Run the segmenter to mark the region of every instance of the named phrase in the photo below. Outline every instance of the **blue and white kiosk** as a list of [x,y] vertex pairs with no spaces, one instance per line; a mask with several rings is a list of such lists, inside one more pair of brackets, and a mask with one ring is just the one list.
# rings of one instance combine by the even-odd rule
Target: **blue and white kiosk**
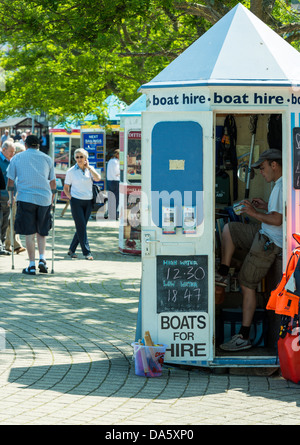
[[[279,276],[293,247],[292,233],[300,231],[300,204],[298,152],[300,148],[300,54],[240,3],[152,80],[139,88],[147,97],[146,111],[142,112],[142,280],[138,332],[142,335],[148,329],[154,341],[168,345],[165,361],[169,363],[216,367],[247,366],[278,366],[275,340],[268,344],[268,339],[247,351],[236,353],[223,353],[217,346],[224,338],[224,325],[222,317],[227,310],[239,311],[243,300],[239,289],[226,289],[226,298],[222,304],[216,304],[214,279],[217,256],[216,221],[227,205],[216,202],[216,149],[219,127],[224,125],[225,118],[229,115],[234,117],[237,131],[237,159],[249,156],[252,138],[249,126],[252,116],[258,117],[252,163],[268,147],[268,123],[273,115],[279,116],[283,157],[283,192],[284,196],[283,257]],[[255,170],[249,197],[260,196],[267,201],[271,188]],[[235,177],[237,172],[229,170],[231,204],[245,197],[245,183]],[[257,307],[264,309],[268,297],[262,295]],[[262,282],[261,292],[268,285]],[[233,190],[233,184],[237,184],[238,190]]]

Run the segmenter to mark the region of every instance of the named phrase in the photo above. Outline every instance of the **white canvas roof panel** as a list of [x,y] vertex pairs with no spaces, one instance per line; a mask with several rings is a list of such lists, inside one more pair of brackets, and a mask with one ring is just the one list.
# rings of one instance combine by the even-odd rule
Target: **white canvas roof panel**
[[246,8],[239,4],[229,12],[147,84],[142,85],[141,89],[192,85],[270,85],[287,86],[300,84],[300,53]]

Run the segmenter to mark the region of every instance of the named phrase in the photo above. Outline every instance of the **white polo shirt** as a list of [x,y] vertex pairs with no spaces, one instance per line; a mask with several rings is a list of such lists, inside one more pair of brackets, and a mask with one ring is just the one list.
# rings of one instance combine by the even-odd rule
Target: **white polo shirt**
[[[283,214],[283,207],[282,184],[282,177],[280,177],[275,183],[274,187],[270,195],[268,203],[268,213],[275,212]],[[278,246],[282,248],[283,246],[283,238],[282,225],[278,226],[262,223],[260,232],[265,235],[269,237],[269,239],[273,242]]]
[[70,185],[70,191],[71,197],[84,200],[91,200],[93,197],[92,187],[93,181],[91,173],[88,169],[83,170],[79,168],[77,164],[76,164],[68,170],[66,174],[65,180],[65,184]]
[[106,174],[107,180],[114,181],[120,181],[120,169],[119,160],[116,158],[111,158],[108,163],[107,168],[107,172]]

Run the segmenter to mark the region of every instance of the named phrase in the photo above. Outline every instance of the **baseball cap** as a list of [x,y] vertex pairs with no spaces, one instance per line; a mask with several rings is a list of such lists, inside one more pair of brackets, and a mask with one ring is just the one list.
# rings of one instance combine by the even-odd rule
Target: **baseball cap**
[[29,135],[25,140],[25,144],[29,147],[35,147],[39,146],[40,143],[38,137],[34,135]]
[[259,158],[256,162],[251,165],[252,168],[259,168],[260,164],[267,160],[274,161],[283,159],[282,158],[282,153],[280,150],[276,149],[269,149],[261,153]]

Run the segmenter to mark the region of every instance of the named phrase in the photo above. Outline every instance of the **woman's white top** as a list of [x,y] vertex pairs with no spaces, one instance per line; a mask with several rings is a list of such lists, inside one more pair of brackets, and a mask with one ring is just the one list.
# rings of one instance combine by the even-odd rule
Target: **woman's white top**
[[87,168],[84,171],[76,164],[68,170],[66,174],[65,180],[65,184],[70,185],[70,191],[71,197],[84,200],[92,200],[93,196],[92,188],[93,180],[91,173]]

